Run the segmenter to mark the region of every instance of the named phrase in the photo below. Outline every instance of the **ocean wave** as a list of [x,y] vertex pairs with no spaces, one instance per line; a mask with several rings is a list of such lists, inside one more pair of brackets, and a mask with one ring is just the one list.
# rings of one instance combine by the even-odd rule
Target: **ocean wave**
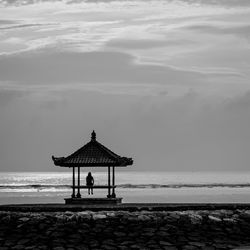
[[[129,184],[120,184],[116,185],[117,188],[132,189],[150,189],[169,188],[173,189],[184,188],[219,188],[217,187],[224,188],[248,188],[250,187],[250,183],[232,183],[214,183],[204,184],[200,183],[196,184],[147,184],[131,184],[127,183]],[[5,184],[7,185],[0,185],[0,190],[4,190],[8,189],[11,190],[15,190],[34,189],[39,190],[48,189],[46,190],[53,189],[71,189],[71,185],[67,185],[61,184],[63,185],[43,184],[37,184],[17,185],[14,184],[12,185]]]
[[219,187],[238,188],[243,188],[250,187],[250,183],[240,184],[236,184],[218,183],[215,183],[211,184],[135,184],[137,185],[131,184],[125,184],[117,185],[117,187],[124,188],[164,188],[210,188]]
[[28,184],[26,185],[0,185],[0,189],[45,189],[54,188],[52,189],[56,188],[60,189],[65,188],[71,188],[71,185],[60,185],[44,184]]

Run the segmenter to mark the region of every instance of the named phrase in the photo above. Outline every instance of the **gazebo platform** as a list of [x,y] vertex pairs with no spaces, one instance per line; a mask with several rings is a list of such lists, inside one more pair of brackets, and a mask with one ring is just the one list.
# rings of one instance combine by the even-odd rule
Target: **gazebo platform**
[[122,198],[65,198],[65,204],[74,204],[91,205],[108,205],[108,204],[112,205],[121,204],[122,200]]

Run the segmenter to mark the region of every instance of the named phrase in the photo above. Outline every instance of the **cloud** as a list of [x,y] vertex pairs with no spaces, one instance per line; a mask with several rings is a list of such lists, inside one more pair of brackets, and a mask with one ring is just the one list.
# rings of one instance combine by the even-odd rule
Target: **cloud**
[[250,4],[248,0],[239,0],[241,1],[237,0],[181,0],[189,3],[197,3],[204,4],[215,5],[232,6],[237,7],[246,6],[250,6]]
[[131,95],[127,96],[106,94],[104,95],[97,92],[89,92],[71,91],[59,92],[54,96],[47,98],[39,93],[22,96],[13,104],[7,103],[6,109],[0,106],[0,130],[1,134],[0,149],[3,170],[8,171],[54,171],[50,157],[52,153],[60,156],[69,154],[88,141],[90,132],[94,127],[97,131],[98,140],[117,152],[134,158],[136,171],[152,170],[154,165],[154,171],[161,170],[179,171],[225,170],[248,170],[250,157],[248,152],[250,145],[249,134],[250,118],[249,114],[250,102],[250,91],[243,95],[228,99],[220,98],[206,98],[193,90],[191,90],[176,99],[168,95],[139,97]]
[[250,25],[242,24],[244,25],[227,24],[223,25],[219,24],[218,25],[208,24],[201,24],[197,25],[191,25],[184,28],[189,30],[196,31],[213,34],[218,35],[226,35],[224,34],[240,36],[247,38],[249,38],[250,36]]
[[6,25],[13,24],[17,23],[17,21],[11,20],[5,20],[1,19],[3,20],[0,19],[0,26]]
[[0,92],[0,107],[6,106],[11,103],[17,99],[22,97],[24,96],[24,92],[22,91],[15,90],[1,89]]
[[166,170],[248,170],[250,160],[249,116],[250,102],[249,92],[241,96],[236,96],[249,88],[249,44],[241,38],[247,38],[249,32],[249,0],[156,0],[152,1],[142,0],[129,1],[125,0],[66,0],[61,1],[33,0],[22,1],[14,0],[5,0],[5,7],[1,7],[1,50],[10,55],[0,55],[0,139],[0,156],[3,170],[10,171],[35,170],[46,171],[54,170],[50,157],[52,153],[63,155],[71,152],[86,139],[93,128],[97,129],[98,138],[106,145],[125,155],[134,157],[137,170]]
[[[241,96],[228,99],[221,98],[207,99],[195,92],[191,92],[181,97],[173,99],[168,98],[160,105],[151,99],[143,101],[133,108],[133,123],[130,128],[134,132],[130,132],[131,136],[136,139],[134,143],[136,149],[137,163],[142,169],[153,166],[159,170],[169,170],[194,171],[207,170],[211,171],[216,170],[247,170],[250,158],[248,152],[250,144],[248,133],[250,122],[249,107],[250,109],[250,97],[249,92]],[[145,158],[145,155],[151,156]],[[148,145],[143,147],[140,145]]]
[[206,75],[201,73],[172,68],[167,66],[148,64],[139,64],[135,62],[135,58],[128,54],[116,52],[91,52],[85,53],[63,52],[41,52],[43,53],[34,52],[34,53],[5,56],[0,57],[0,81],[19,82],[32,84],[36,84],[89,83],[118,83],[143,84],[147,83],[154,84],[194,84],[200,82]]
[[133,49],[140,50],[158,48],[163,47],[167,47],[172,46],[170,47],[179,46],[193,44],[195,44],[195,42],[188,40],[181,39],[171,40],[167,40],[141,39],[134,40],[132,39],[114,39],[112,40],[111,40],[105,44],[108,47],[126,49]]
[[[189,4],[197,4],[216,5],[235,6],[248,6],[250,5],[248,0],[201,0],[179,0],[181,3],[181,1]],[[47,2],[47,0],[28,0],[24,2],[25,1],[13,0],[6,0],[2,2],[4,3],[3,4],[9,5],[9,4],[18,6],[23,5],[33,4],[43,2]],[[85,3],[83,2],[90,3],[106,3],[117,2],[117,0],[108,0],[110,1],[104,0],[67,0],[63,2],[65,2],[68,4]],[[119,2],[126,2],[126,0],[119,0]],[[139,0],[135,1],[138,2],[143,2],[145,1]],[[173,0],[168,0],[169,3],[173,2]],[[62,1],[64,0],[60,0]]]
[[0,27],[0,30],[4,30],[19,29],[28,28],[32,27],[32,28],[34,27],[45,26],[49,24],[20,24],[18,25],[14,25],[2,27]]

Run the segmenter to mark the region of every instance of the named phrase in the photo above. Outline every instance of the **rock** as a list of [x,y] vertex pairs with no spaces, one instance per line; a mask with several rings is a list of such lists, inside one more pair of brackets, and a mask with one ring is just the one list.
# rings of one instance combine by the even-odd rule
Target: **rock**
[[65,221],[65,216],[63,214],[60,214],[56,215],[56,218],[58,222],[62,222]]
[[220,218],[210,215],[207,217],[212,221],[217,222],[221,222],[222,220]]
[[42,250],[47,250],[48,248],[48,247],[43,245],[42,247],[40,244],[38,248],[37,246],[37,249]]
[[118,249],[114,246],[107,245],[103,245],[102,244],[101,249],[110,250],[115,250]]
[[11,240],[6,240],[4,244],[4,245],[9,247],[10,246],[16,245],[14,244],[16,243]]
[[53,250],[66,250],[64,247],[60,246],[56,247],[54,247]]
[[23,245],[16,245],[10,249],[17,250],[22,250],[26,247]]
[[74,214],[73,214],[67,217],[67,221],[76,221],[77,219],[79,217]]
[[76,240],[74,239],[82,238],[82,236],[77,233],[73,233],[75,234],[72,234],[66,237]]
[[26,245],[25,250],[34,250],[38,248],[37,246],[27,246]]
[[[123,246],[119,245],[119,249],[122,250],[128,250],[131,249],[126,246]],[[149,250],[151,249],[146,249]]]
[[152,234],[155,235],[156,235],[162,238],[164,238],[170,235],[169,234],[167,231],[159,231],[155,233]]
[[138,220],[144,221],[148,221],[152,219],[148,216],[146,215],[139,215],[138,218]]
[[87,219],[88,220],[92,218],[92,212],[88,211],[81,211],[83,212],[79,212],[77,213],[78,217],[82,218],[83,219]]
[[131,241],[125,240],[127,241],[122,241],[119,245],[125,246],[124,245],[130,246],[129,245],[133,244],[133,241]]
[[31,240],[29,239],[25,238],[27,239],[23,239],[19,240],[17,244],[20,245],[25,245]]
[[237,247],[232,250],[250,250],[250,246],[244,246],[240,247]]
[[146,211],[107,211],[93,212],[89,211],[73,212],[69,211],[63,212],[23,213],[10,212],[0,213],[0,250],[22,249],[27,250],[45,250],[49,249],[62,250],[88,250],[93,249],[97,250],[128,249],[154,250],[161,249],[173,250],[182,249],[191,250],[189,249],[212,250],[232,249],[243,243],[250,244],[250,215],[249,210],[245,210],[230,211],[224,210],[178,211],[174,212],[158,211]]
[[67,216],[71,216],[74,215],[74,212],[70,211],[66,211],[63,213]]
[[206,246],[202,247],[202,250],[215,250],[215,247],[211,246]]
[[18,219],[18,220],[22,222],[26,222],[30,220],[30,218],[26,217],[22,217]]
[[159,244],[163,246],[173,246],[172,243],[165,241],[159,241]]
[[198,247],[190,245],[187,245],[183,247],[182,250],[195,250],[200,249]]
[[40,223],[42,224],[39,224],[39,230],[44,230],[47,226],[48,225],[44,223]]
[[202,248],[202,250],[204,246],[205,248],[205,243],[199,242],[189,242],[189,245],[195,246],[199,248]]
[[105,214],[109,217],[115,217],[117,215],[113,212],[108,212]]
[[226,244],[221,243],[219,244],[214,244],[215,248],[218,249],[222,250],[227,249],[228,249],[228,245],[225,243]]
[[10,222],[11,218],[11,216],[9,215],[4,216],[1,220],[1,223],[6,223],[6,224]]
[[189,217],[192,224],[196,225],[197,224],[201,224],[202,222],[202,216],[198,214],[190,214]]
[[171,216],[171,217],[176,219],[180,219],[181,215],[181,213],[179,212],[172,212],[168,214]]
[[140,249],[142,247],[139,245],[135,244],[131,244],[130,247],[132,249]]
[[224,218],[223,221],[227,223],[233,223],[231,224],[238,223],[236,222],[238,221],[233,218]]
[[162,248],[165,250],[178,250],[178,248],[174,246],[166,246]]
[[155,233],[153,232],[146,232],[141,234],[143,235],[143,236],[151,238],[151,237],[155,235]]
[[102,219],[106,219],[107,217],[107,215],[103,214],[94,214],[93,217],[94,220]]
[[181,244],[188,242],[188,239],[187,238],[183,236],[179,236],[177,239],[178,243],[182,243]]
[[[113,239],[105,239],[102,243],[102,245],[110,245],[115,246],[116,245]],[[121,242],[121,244],[122,244],[122,243]]]
[[125,237],[126,235],[126,233],[122,232],[114,232],[114,235],[117,237]]
[[89,247],[85,245],[76,245],[74,248],[77,250],[89,250]]

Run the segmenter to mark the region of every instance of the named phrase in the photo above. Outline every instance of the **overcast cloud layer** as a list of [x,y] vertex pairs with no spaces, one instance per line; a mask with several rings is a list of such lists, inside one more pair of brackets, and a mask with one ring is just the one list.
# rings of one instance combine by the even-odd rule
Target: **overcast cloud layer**
[[27,0],[23,1],[7,0],[0,3],[0,171],[57,171],[51,160],[51,155],[66,156],[89,141],[92,129],[96,130],[98,140],[119,154],[133,157],[135,161],[134,170],[199,171],[223,170],[228,171],[248,170],[250,161],[250,69],[250,0],[190,0],[116,1],[86,0],[45,1]]

